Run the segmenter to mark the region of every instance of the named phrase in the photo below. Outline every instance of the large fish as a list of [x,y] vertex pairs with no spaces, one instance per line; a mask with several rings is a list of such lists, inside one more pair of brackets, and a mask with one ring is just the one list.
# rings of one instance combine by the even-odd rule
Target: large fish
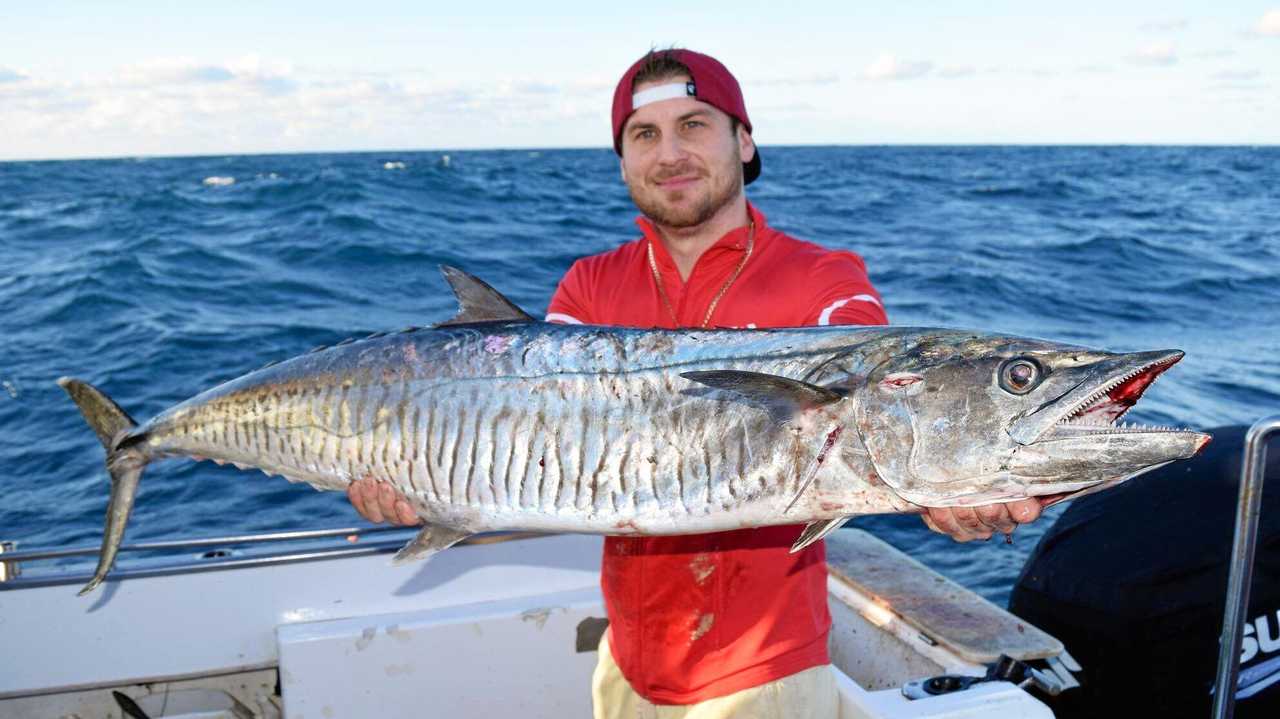
[[850,326],[762,330],[648,330],[538,323],[486,284],[453,268],[443,269],[462,306],[458,317],[435,327],[379,335],[318,350],[239,377],[189,399],[139,425],[100,390],[71,378],[60,380],[106,448],[112,488],[99,564],[83,595],[104,580],[120,545],[140,475],[149,462],[168,457],[208,458],[337,491],[363,476],[387,480],[406,495],[426,525],[396,559],[424,558],[476,532],[513,529],[618,534],[688,534],[785,523],[808,523],[795,548],[814,542],[855,514],[913,512],[929,506],[969,506],[1039,496],[1055,500],[1102,488],[1173,460],[1193,456],[1210,438],[1198,432],[1116,424],[1151,382],[1183,356],[1179,350],[1116,354],[1036,340],[957,330]]

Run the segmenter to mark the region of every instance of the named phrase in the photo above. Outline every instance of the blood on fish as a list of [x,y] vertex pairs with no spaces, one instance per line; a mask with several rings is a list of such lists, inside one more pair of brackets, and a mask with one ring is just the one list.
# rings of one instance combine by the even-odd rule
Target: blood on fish
[[1146,372],[1140,374],[1126,381],[1114,388],[1108,393],[1110,401],[1129,407],[1134,405],[1148,386],[1153,382],[1156,377],[1171,366],[1170,363],[1153,367]]
[[510,336],[504,336],[492,335],[485,338],[484,347],[485,351],[494,354],[499,354],[505,352],[514,341],[514,337]]
[[1127,412],[1138,400],[1155,378],[1170,367],[1172,363],[1154,366],[1112,388],[1107,394],[1106,399],[1091,405],[1082,412],[1081,416],[1090,417],[1096,421],[1113,422]]
[[816,459],[817,464],[821,465],[825,460],[826,455],[835,443],[842,432],[844,426],[836,426],[827,436],[824,445]]

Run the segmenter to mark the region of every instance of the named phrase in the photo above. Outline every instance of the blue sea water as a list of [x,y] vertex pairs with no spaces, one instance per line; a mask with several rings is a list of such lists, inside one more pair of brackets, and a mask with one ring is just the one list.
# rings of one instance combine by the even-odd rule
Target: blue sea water
[[[435,267],[448,262],[481,276],[533,313],[542,313],[559,277],[576,257],[605,250],[636,235],[633,209],[609,149],[255,156],[0,163],[0,539],[20,540],[24,548],[98,544],[108,489],[100,447],[54,379],[67,374],[97,383],[137,418],[145,418],[211,385],[313,347],[376,331],[431,323],[449,317],[455,305]],[[862,253],[894,324],[971,327],[1082,343],[1117,350],[1181,347],[1188,357],[1159,381],[1129,417],[1142,422],[1206,427],[1251,421],[1280,407],[1280,147],[781,147],[764,149],[765,172],[747,193],[775,225],[798,237]],[[206,463],[174,462],[154,467],[143,481],[128,536],[131,541],[350,524],[357,520],[343,496]],[[855,522],[995,601],[1003,602],[1022,563],[1060,507],[1044,521],[1018,531],[1014,541],[959,545],[927,531],[915,517],[873,517]]]

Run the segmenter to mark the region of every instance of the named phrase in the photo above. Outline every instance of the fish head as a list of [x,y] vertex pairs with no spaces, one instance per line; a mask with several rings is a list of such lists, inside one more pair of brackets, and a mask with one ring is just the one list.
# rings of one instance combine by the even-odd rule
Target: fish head
[[856,426],[879,477],[904,499],[923,506],[971,506],[1041,496],[1047,504],[1108,487],[1173,460],[1193,457],[1211,437],[1189,430],[1123,425],[1119,421],[1157,377],[1183,357],[1179,350],[1118,354],[1031,339],[938,332],[908,343],[907,351],[886,352],[853,393]]

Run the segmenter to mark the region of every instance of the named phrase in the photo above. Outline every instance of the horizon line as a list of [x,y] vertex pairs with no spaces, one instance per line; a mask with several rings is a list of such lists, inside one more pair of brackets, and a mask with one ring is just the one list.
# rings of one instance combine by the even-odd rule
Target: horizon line
[[[613,151],[611,145],[581,145],[577,146],[546,146],[451,148],[315,150],[299,150],[156,154],[114,154],[58,157],[0,157],[0,164],[13,163],[76,162],[132,160],[153,160],[321,155],[397,154],[502,152]],[[760,144],[761,149],[814,148],[915,148],[964,147],[983,148],[999,147],[1048,148],[1269,148],[1280,147],[1280,142],[1077,142],[1065,141],[1061,142],[906,142],[790,143]]]

